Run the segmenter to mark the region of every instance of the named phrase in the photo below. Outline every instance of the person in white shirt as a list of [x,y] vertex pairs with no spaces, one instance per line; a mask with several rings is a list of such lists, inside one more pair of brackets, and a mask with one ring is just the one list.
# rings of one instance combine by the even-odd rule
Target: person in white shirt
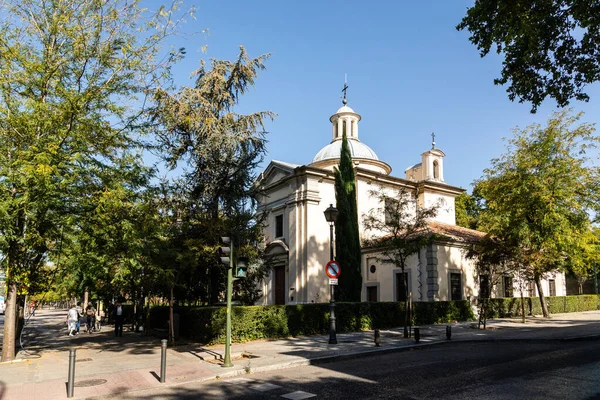
[[124,320],[123,309],[120,301],[118,301],[116,306],[115,313],[115,336],[117,336],[122,337],[123,331],[123,326]]
[[69,336],[73,336],[78,333],[77,332],[77,323],[79,318],[79,314],[76,308],[77,307],[74,303],[70,309],[69,309],[67,317],[67,320],[69,332]]

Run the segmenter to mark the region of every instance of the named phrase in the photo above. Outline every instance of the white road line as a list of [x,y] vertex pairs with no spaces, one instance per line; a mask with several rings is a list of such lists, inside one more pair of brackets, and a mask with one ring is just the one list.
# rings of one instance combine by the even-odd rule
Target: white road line
[[300,400],[307,399],[312,397],[316,397],[316,394],[313,394],[301,391],[296,391],[283,395],[279,396],[281,397],[292,400]]

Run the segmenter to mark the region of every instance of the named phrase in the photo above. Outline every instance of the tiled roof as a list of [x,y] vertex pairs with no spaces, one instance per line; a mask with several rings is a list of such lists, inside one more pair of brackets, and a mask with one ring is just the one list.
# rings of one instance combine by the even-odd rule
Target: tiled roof
[[[485,237],[486,233],[471,229],[439,222],[435,221],[430,221],[428,224],[427,229],[420,232],[416,232],[410,236],[413,237],[423,235],[436,235],[438,239],[446,239],[457,242],[468,243],[477,243]],[[388,236],[380,237],[367,240],[363,243],[364,246],[369,247],[377,247],[378,244],[381,244],[391,237],[389,234]]]
[[471,229],[462,227],[460,226],[447,224],[435,221],[428,222],[429,230],[433,233],[439,235],[445,236],[451,239],[458,241],[472,243],[479,241],[485,237],[486,233]]

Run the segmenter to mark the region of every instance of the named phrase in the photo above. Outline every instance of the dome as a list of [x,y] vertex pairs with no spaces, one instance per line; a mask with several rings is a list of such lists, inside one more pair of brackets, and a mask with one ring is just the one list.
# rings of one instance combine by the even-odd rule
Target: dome
[[[363,159],[379,160],[375,152],[368,146],[357,140],[348,139],[348,143],[352,158]],[[325,160],[332,159],[340,159],[341,151],[342,140],[335,140],[320,150],[314,158],[312,162],[314,163]]]
[[348,112],[351,113],[355,113],[355,111],[353,109],[346,105],[343,106],[337,110],[336,114],[344,113]]

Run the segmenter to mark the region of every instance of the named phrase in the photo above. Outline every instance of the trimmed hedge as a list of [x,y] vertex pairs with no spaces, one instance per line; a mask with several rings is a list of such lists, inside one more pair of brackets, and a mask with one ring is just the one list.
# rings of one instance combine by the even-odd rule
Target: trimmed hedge
[[[600,310],[600,295],[578,295],[574,296],[549,296],[545,298],[548,308],[549,314],[587,311]],[[487,314],[487,318],[497,318],[521,316],[521,298],[494,298],[489,300],[489,306]],[[524,297],[525,305],[525,311],[527,315],[538,315],[542,313],[539,297]]]
[[[329,332],[329,303],[324,303],[278,306],[253,306],[233,307],[232,316],[232,342],[242,342],[251,340],[320,334]],[[384,329],[402,326],[404,319],[404,303],[394,302],[361,302],[357,303],[336,303],[336,332],[348,332],[373,329]],[[175,307],[174,312],[180,315],[180,327],[179,331],[181,336],[205,344],[224,343],[226,332],[226,307]],[[473,313],[468,301],[450,301],[448,302],[430,302],[414,303],[414,324],[418,325],[447,322],[457,320],[463,321],[473,319]],[[150,309],[150,328],[166,328],[168,319],[168,307],[161,306]]]

